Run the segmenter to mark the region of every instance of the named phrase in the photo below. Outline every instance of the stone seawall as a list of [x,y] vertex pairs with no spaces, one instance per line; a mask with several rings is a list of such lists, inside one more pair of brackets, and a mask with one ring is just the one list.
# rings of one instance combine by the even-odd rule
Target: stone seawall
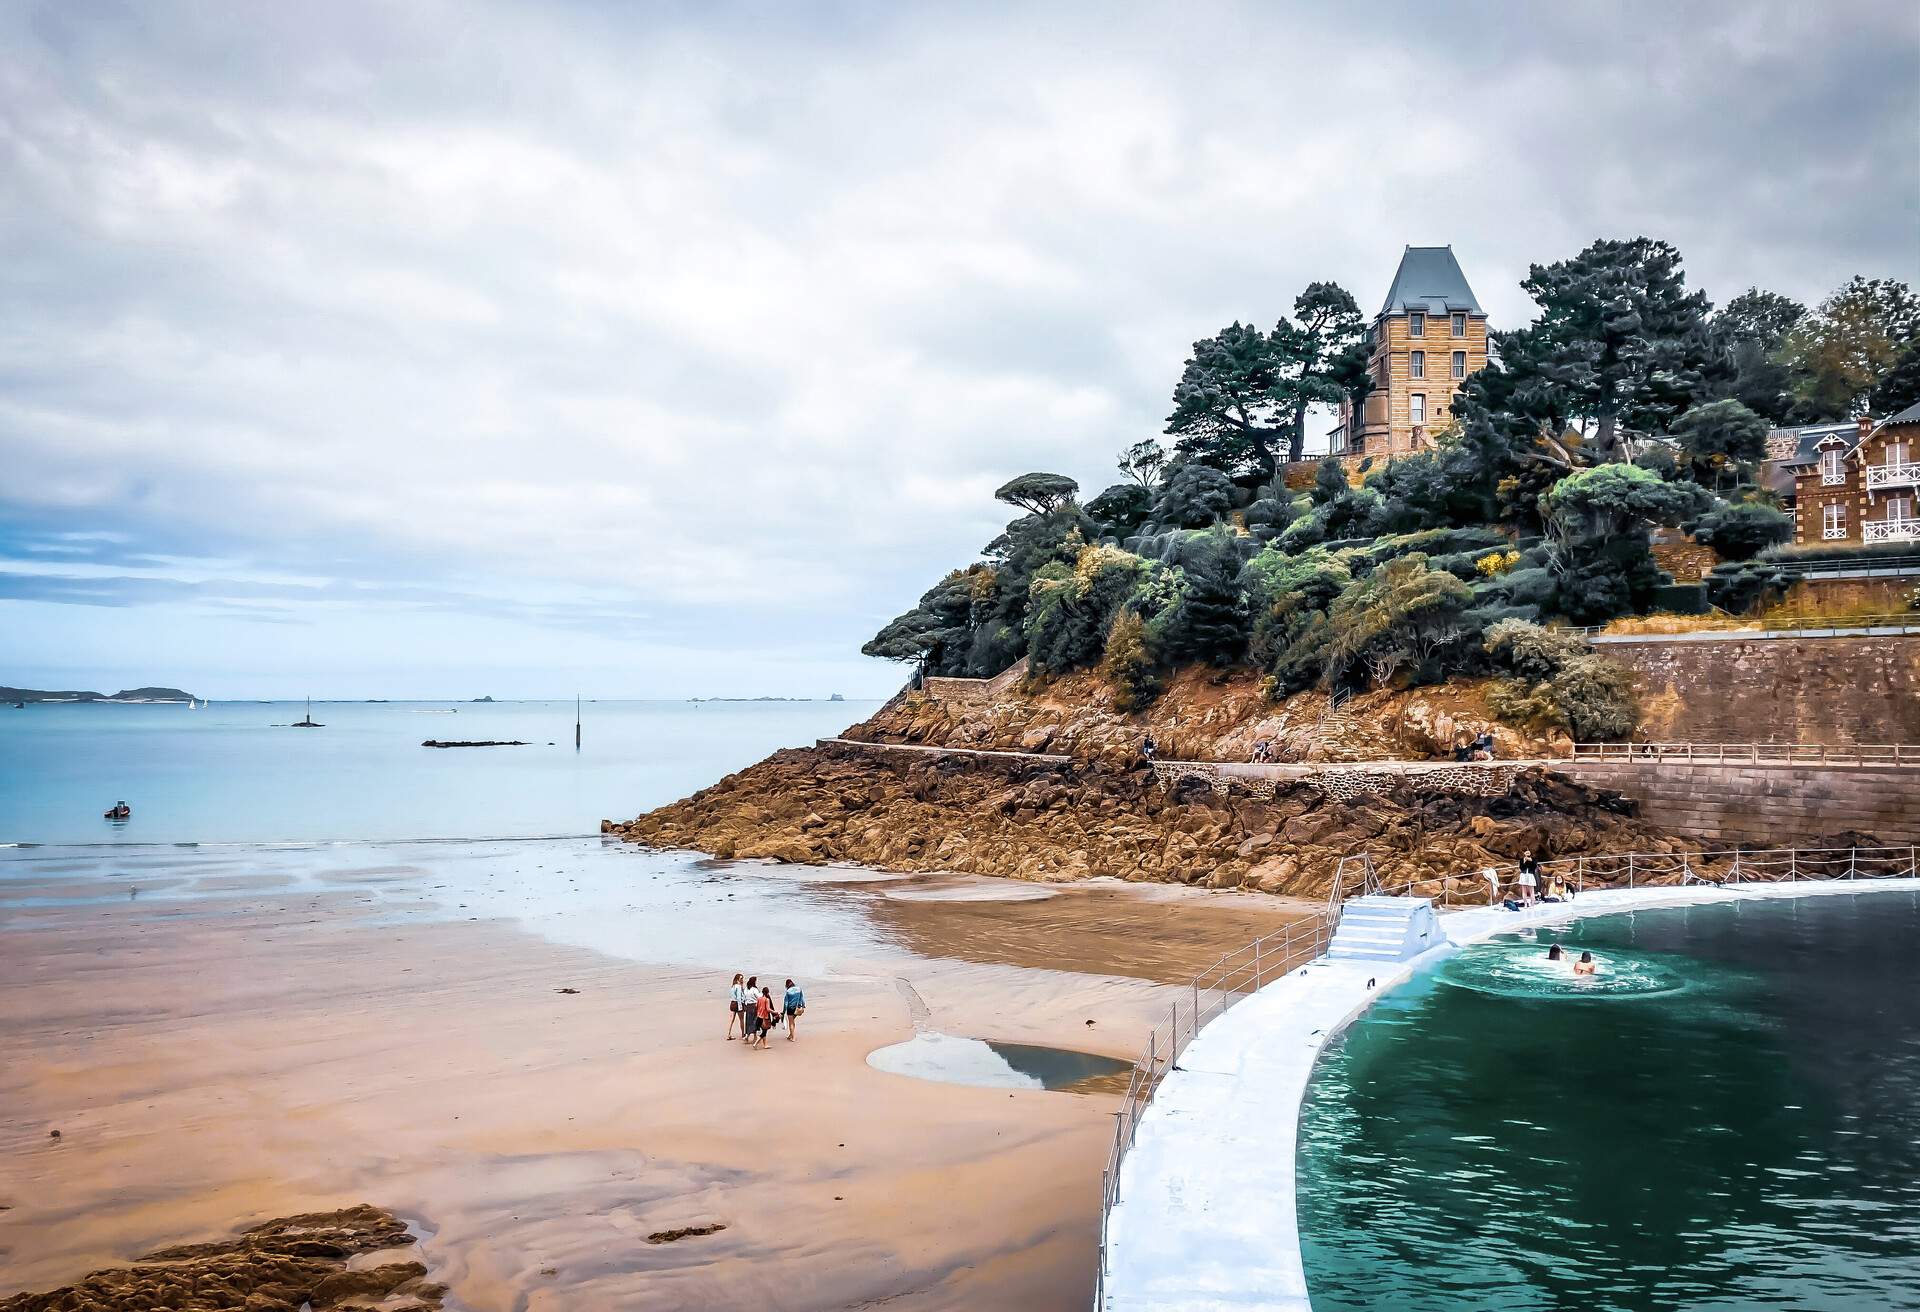
[[1652,824],[1702,841],[1806,846],[1843,831],[1873,834],[1882,843],[1900,845],[1920,843],[1920,769],[1887,767],[1715,766],[1666,762],[1560,762],[1554,768],[1589,785],[1619,791],[1641,803],[1641,817]]
[[1643,696],[1642,737],[1665,741],[1730,742],[1773,741],[1828,744],[1920,742],[1920,635],[1837,636],[1778,638],[1701,635],[1686,637],[1621,637],[1600,640],[1601,654],[1632,669]]

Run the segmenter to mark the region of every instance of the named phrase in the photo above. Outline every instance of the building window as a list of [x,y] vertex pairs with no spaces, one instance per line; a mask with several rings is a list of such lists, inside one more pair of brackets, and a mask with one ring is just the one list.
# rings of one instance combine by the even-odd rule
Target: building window
[[1905,442],[1888,443],[1885,448],[1885,464],[1889,466],[1897,466],[1907,464],[1909,457],[1909,449]]
[[1829,503],[1823,507],[1823,540],[1843,539],[1846,537],[1845,508],[1841,503]]
[[1415,350],[1410,353],[1410,377],[1422,380],[1425,376],[1425,351]]
[[1464,379],[1466,372],[1466,353],[1462,351],[1454,351],[1452,355],[1452,378],[1456,380]]
[[1900,523],[1910,523],[1914,519],[1912,498],[1907,495],[1888,498],[1886,518],[1891,522]]
[[1410,421],[1413,426],[1420,427],[1425,425],[1426,419],[1425,394],[1415,393],[1410,395]]
[[1466,325],[1467,317],[1465,313],[1457,312],[1451,315],[1452,336],[1458,338],[1466,336]]
[[1408,319],[1408,332],[1411,337],[1424,337],[1425,317],[1424,312],[1409,312]]
[[1839,485],[1845,482],[1842,452],[1837,448],[1828,448],[1821,453],[1819,468],[1823,485]]

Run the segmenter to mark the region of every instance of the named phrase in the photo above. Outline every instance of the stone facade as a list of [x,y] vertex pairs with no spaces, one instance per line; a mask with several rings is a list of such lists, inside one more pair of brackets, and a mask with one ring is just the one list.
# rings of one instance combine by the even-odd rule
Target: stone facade
[[1350,403],[1343,402],[1333,444],[1335,453],[1361,457],[1389,457],[1421,450],[1451,421],[1451,402],[1463,379],[1487,363],[1487,321],[1449,248],[1407,248],[1385,304],[1369,330],[1369,368],[1375,385],[1356,416]]
[[1710,766],[1675,762],[1568,762],[1554,767],[1585,784],[1621,792],[1639,802],[1642,820],[1706,842],[1809,847],[1842,833],[1868,834],[1884,845],[1920,844],[1920,770],[1894,767]]
[[[1699,634],[1684,638],[1628,637],[1599,640],[1600,652],[1633,671],[1643,699],[1643,738],[1664,741],[1729,742],[1771,741],[1834,744],[1920,743],[1920,635],[1765,638]],[[1909,784],[1920,792],[1920,777]]]

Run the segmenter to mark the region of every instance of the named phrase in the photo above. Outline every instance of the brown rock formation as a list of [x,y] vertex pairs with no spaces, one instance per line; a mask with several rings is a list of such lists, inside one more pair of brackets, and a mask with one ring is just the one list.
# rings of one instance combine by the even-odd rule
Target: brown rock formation
[[1426,759],[1447,757],[1458,738],[1492,731],[1499,756],[1510,759],[1548,755],[1550,745],[1495,722],[1484,704],[1485,681],[1466,680],[1409,691],[1361,693],[1334,709],[1324,693],[1303,693],[1275,704],[1264,694],[1258,674],[1192,667],[1178,673],[1147,711],[1129,715],[1114,708],[1112,691],[1092,672],[1072,673],[1044,685],[1010,688],[983,704],[916,693],[897,700],[846,736],[874,741],[1049,752],[1122,763],[1135,758],[1143,735],[1152,734],[1165,757],[1194,760],[1250,761],[1257,741],[1268,740],[1283,761],[1354,761],[1389,758]]
[[1233,790],[1221,796],[1195,780],[1162,789],[1148,771],[1095,761],[1065,765],[831,747],[781,752],[692,796],[606,831],[655,846],[699,849],[719,856],[803,863],[851,862],[903,871],[949,870],[1048,881],[1105,876],[1324,897],[1339,857],[1366,849],[1387,884],[1448,875],[1473,888],[1476,868],[1509,863],[1530,849],[1545,857],[1601,852],[1698,850],[1636,819],[1632,802],[1541,769],[1525,772],[1509,796],[1484,798],[1423,791],[1417,781],[1403,781],[1387,794],[1342,801],[1305,782],[1281,787],[1270,801]]
[[445,1287],[426,1280],[427,1268],[415,1261],[349,1269],[348,1261],[356,1255],[403,1247],[416,1242],[403,1223],[385,1210],[364,1204],[335,1212],[300,1214],[251,1227],[232,1240],[177,1246],[148,1254],[133,1265],[93,1272],[74,1285],[43,1293],[24,1293],[0,1300],[0,1312],[114,1312],[129,1308],[193,1312],[298,1312],[305,1305],[318,1312],[379,1308],[384,1312],[434,1312],[442,1306]]

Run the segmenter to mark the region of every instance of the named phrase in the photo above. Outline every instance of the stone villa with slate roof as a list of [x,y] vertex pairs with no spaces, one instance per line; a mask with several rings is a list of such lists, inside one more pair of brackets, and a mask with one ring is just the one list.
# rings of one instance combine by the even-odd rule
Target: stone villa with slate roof
[[1487,319],[1450,247],[1406,247],[1383,306],[1369,330],[1370,366],[1375,385],[1356,417],[1349,402],[1341,403],[1340,426],[1331,433],[1330,452],[1361,457],[1395,456],[1425,449],[1449,419],[1452,397],[1465,377],[1487,364]]
[[1877,423],[1866,416],[1850,422],[1773,430],[1768,437],[1766,480],[1794,513],[1794,546],[1817,546],[1824,544],[1920,544],[1920,405],[1914,405]]

